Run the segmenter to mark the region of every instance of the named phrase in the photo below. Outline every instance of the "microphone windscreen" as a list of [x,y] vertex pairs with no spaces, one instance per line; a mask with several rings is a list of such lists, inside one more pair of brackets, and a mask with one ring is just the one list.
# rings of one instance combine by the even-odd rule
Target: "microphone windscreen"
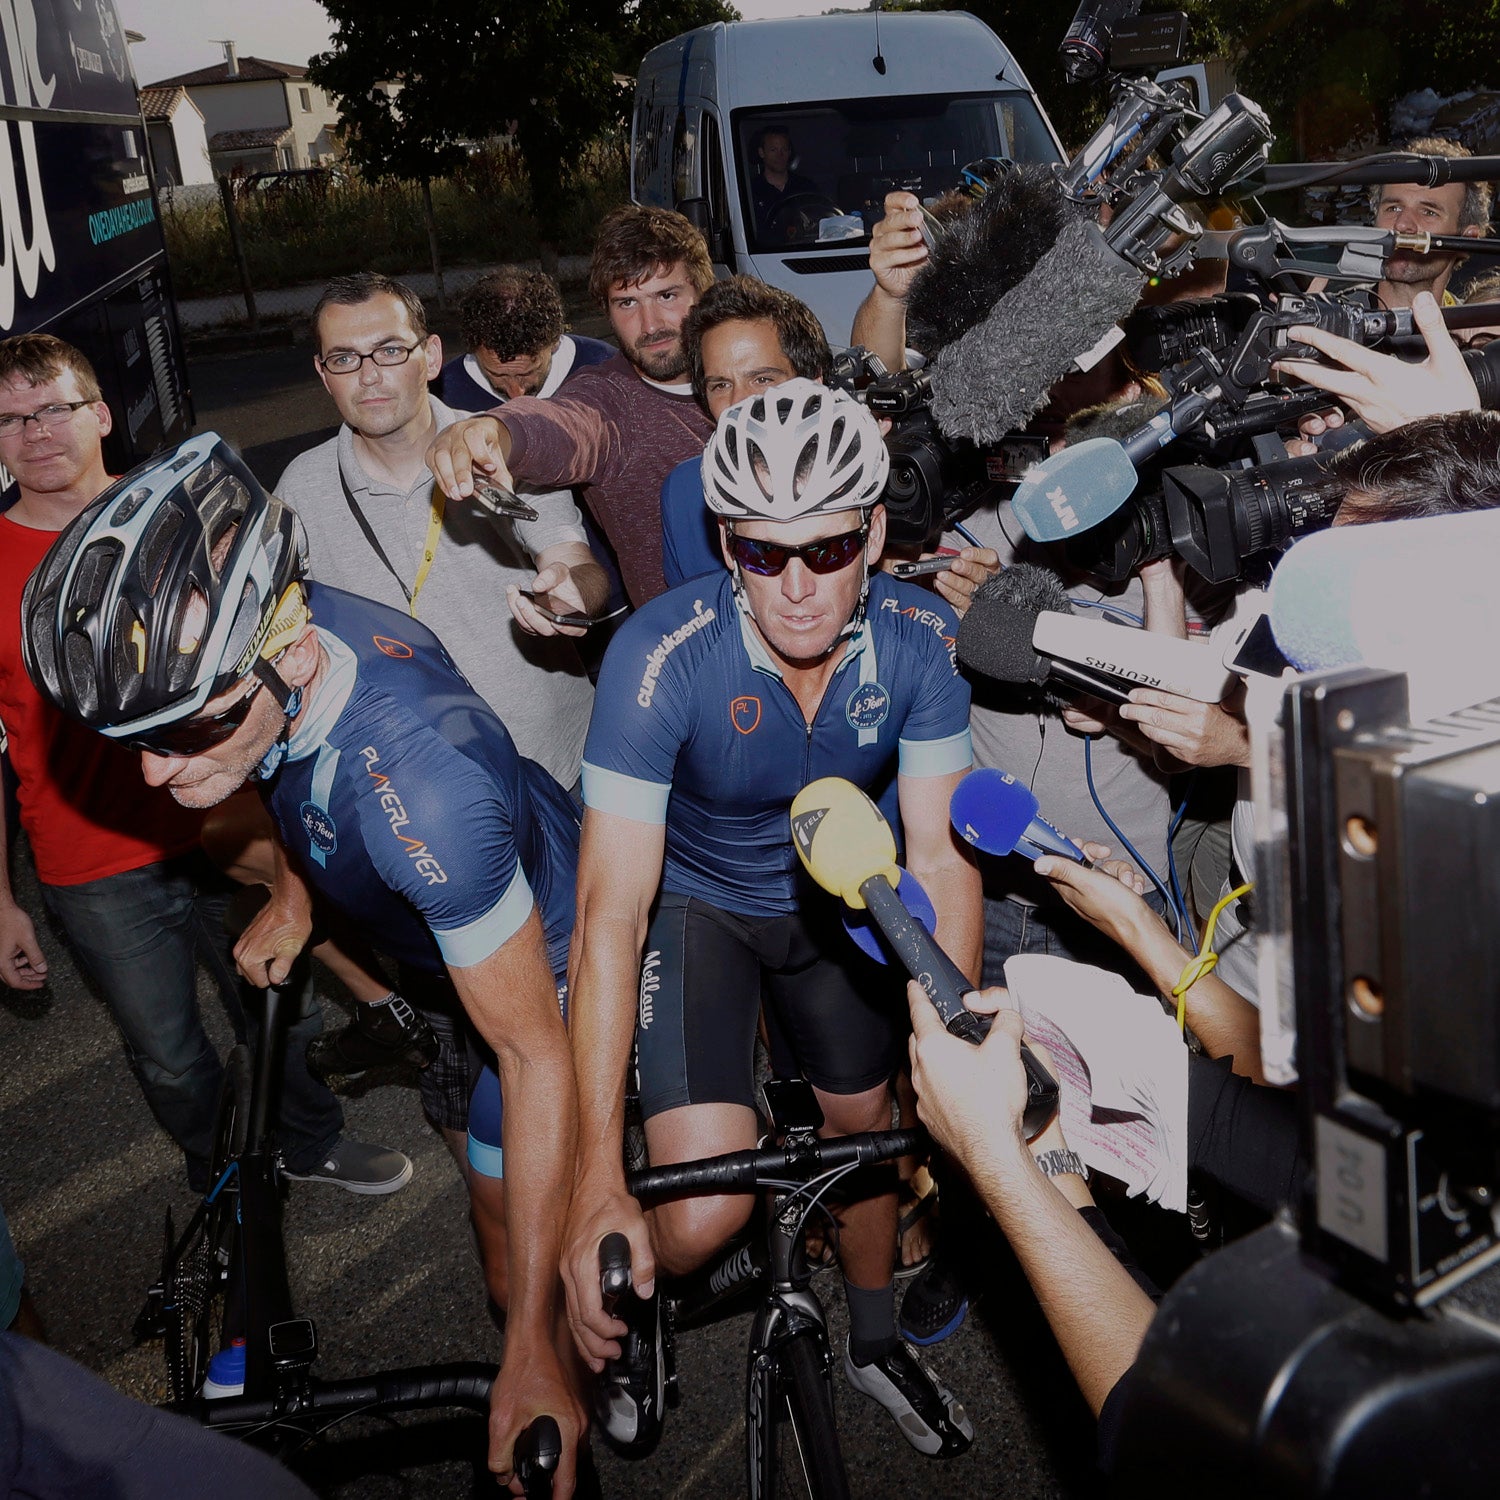
[[1051,388],[1072,368],[1075,358],[1093,348],[1135,304],[1141,287],[1140,273],[1114,254],[1093,222],[1080,217],[1064,225],[1056,241],[1014,288],[1001,297],[987,317],[941,350],[931,364],[932,416],[945,434],[987,445],[1024,426],[1046,402]]
[[1045,568],[1030,564],[1014,564],[988,580],[976,592],[960,625],[956,643],[957,656],[964,666],[995,681],[1017,684],[1043,684],[1047,675],[1047,662],[1036,653],[1032,640],[1038,616],[1046,610],[1070,614],[1072,605],[1058,577]]
[[1021,164],[992,186],[975,208],[951,221],[910,288],[906,311],[908,340],[930,358],[987,316],[1001,297],[1014,288],[1056,242],[1063,225],[1087,212],[1064,197],[1051,166],[1043,163]]
[[1271,581],[1268,612],[1278,648],[1297,669],[1311,671],[1359,664],[1406,672],[1413,718],[1424,718],[1500,694],[1500,653],[1494,650],[1493,580],[1496,556],[1500,556],[1500,509],[1418,519],[1335,527],[1300,540],[1280,559]]
[[1111,517],[1133,493],[1139,481],[1136,470],[1119,441],[1101,436],[1065,448],[1028,470],[1012,496],[1012,508],[1028,537],[1037,542],[1054,542],[1085,532]]
[[791,804],[790,817],[794,847],[804,865],[818,884],[856,909],[866,906],[858,888],[873,875],[884,874],[894,890],[899,881],[894,835],[877,806],[862,790],[843,778],[827,777],[812,781],[801,790]]
[[971,772],[958,783],[950,802],[950,822],[961,838],[986,853],[1001,856],[1012,853],[1036,817],[1039,805],[1034,793],[1007,773],[993,768],[983,768]]

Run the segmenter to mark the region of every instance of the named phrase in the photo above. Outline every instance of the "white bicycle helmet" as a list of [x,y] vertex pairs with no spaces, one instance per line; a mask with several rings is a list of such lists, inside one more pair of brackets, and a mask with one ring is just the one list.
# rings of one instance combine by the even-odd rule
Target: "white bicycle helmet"
[[[263,677],[285,709],[290,692],[266,659],[294,635],[306,612],[298,582],[306,573],[306,537],[296,513],[261,487],[239,456],[211,431],[188,440],[116,481],[64,529],[25,587],[22,605],[24,662],[37,689],[56,707],[106,736],[129,741],[197,714],[206,702],[252,672]],[[195,598],[203,614],[203,626],[188,640],[185,617]],[[232,536],[225,557],[214,559],[222,539]]]
[[797,377],[725,410],[704,452],[701,473],[706,502],[712,512],[733,519],[791,522],[812,516],[873,507],[882,498],[889,467],[888,454],[875,417],[852,395]]

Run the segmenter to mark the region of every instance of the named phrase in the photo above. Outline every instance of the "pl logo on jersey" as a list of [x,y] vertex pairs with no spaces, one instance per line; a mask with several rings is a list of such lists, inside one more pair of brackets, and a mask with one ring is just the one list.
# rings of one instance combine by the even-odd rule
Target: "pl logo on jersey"
[[889,692],[878,681],[858,685],[851,693],[846,703],[846,719],[850,726],[857,730],[870,730],[878,728],[888,716],[890,704]]
[[411,659],[414,654],[413,649],[407,644],[383,635],[373,635],[372,640],[373,644],[386,656],[396,659]]
[[325,864],[327,858],[337,851],[337,825],[327,810],[309,801],[304,801],[299,808],[299,816],[309,838],[313,858],[321,865]]
[[730,704],[730,715],[734,727],[741,735],[749,735],[757,729],[761,716],[761,700],[755,696],[746,695],[734,698]]

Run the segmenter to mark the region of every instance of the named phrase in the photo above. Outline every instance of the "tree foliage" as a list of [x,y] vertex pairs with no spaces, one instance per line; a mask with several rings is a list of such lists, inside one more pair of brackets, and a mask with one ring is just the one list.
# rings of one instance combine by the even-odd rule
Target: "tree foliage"
[[[339,98],[353,157],[369,176],[427,179],[444,175],[465,158],[465,143],[512,130],[527,164],[535,207],[544,227],[554,225],[567,194],[572,168],[590,142],[628,117],[630,90],[616,83],[615,74],[633,75],[642,55],[661,40],[710,21],[738,19],[736,11],[713,0],[539,0],[521,4],[483,0],[320,0],[333,23],[332,47],[309,65],[312,81]],[[394,98],[374,88],[384,80],[402,85]]]
[[[1392,104],[1411,91],[1429,87],[1444,95],[1487,84],[1500,85],[1500,0],[1475,0],[1460,6],[1449,0],[1176,0],[1148,0],[1145,11],[1182,10],[1191,18],[1186,61],[1222,57],[1231,65],[1239,89],[1266,109],[1277,136],[1279,157],[1304,158],[1325,154],[1356,141],[1386,141]],[[1066,146],[1076,148],[1103,116],[1103,88],[1065,84],[1056,56],[1073,11],[1035,4],[1033,0],[963,0],[963,6],[990,26],[1016,58],[1043,101]],[[955,0],[884,0],[883,9],[947,9]]]

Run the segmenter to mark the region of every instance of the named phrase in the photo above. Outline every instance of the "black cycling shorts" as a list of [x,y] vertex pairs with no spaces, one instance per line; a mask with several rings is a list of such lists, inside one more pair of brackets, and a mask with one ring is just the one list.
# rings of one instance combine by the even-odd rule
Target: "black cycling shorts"
[[688,1104],[731,1103],[754,1107],[753,1057],[758,1015],[764,1002],[776,1072],[804,1075],[817,1088],[836,1095],[859,1094],[888,1080],[896,1069],[909,1024],[902,975],[866,957],[846,934],[834,908],[774,917],[750,917],[727,912],[699,899],[663,892],[649,928],[641,974],[637,1035],[641,1106],[645,1118]]

